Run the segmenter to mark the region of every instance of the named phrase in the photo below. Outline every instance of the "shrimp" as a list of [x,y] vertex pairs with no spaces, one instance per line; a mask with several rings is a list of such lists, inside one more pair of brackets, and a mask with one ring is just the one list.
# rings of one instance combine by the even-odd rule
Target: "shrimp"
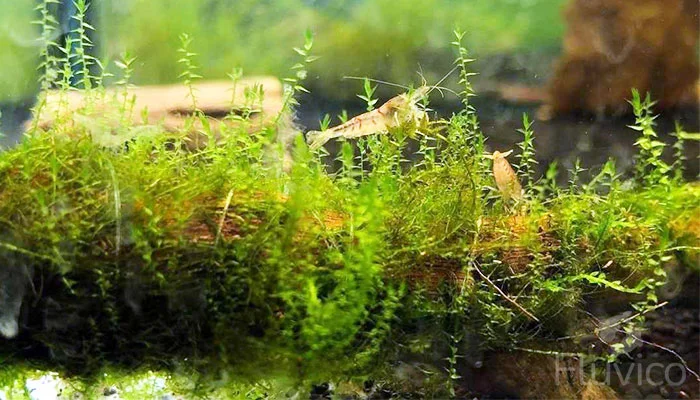
[[517,200],[522,199],[522,188],[516,174],[510,164],[506,159],[512,152],[512,150],[502,153],[495,150],[492,155],[486,155],[486,157],[493,160],[493,174],[498,188],[505,201],[506,200],[512,199]]
[[427,120],[427,113],[417,106],[418,102],[430,93],[433,86],[422,86],[414,90],[393,97],[377,109],[357,116],[338,126],[322,131],[308,131],[307,136],[307,142],[312,150],[318,149],[331,139],[340,137],[349,138],[356,138],[380,132],[385,132],[407,123],[419,123]]

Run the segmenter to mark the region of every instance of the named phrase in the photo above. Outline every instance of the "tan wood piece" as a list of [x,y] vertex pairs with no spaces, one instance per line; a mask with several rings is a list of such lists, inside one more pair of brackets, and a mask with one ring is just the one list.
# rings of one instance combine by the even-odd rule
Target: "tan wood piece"
[[[26,125],[27,130],[36,125],[45,130],[54,126],[56,120],[69,121],[69,126],[81,126],[89,130],[96,126],[103,130],[115,130],[120,123],[127,122],[137,126],[144,125],[162,126],[168,132],[197,132],[202,130],[202,121],[187,119],[196,111],[190,93],[190,88],[182,84],[162,85],[131,87],[127,89],[127,112],[123,112],[125,102],[124,97],[125,92],[123,87],[109,87],[104,90],[104,94],[94,95],[86,103],[86,93],[82,91],[72,91],[64,92],[52,90],[45,93],[45,102],[41,110],[38,121],[29,121]],[[206,116],[213,132],[217,134],[221,124],[233,125],[237,122],[223,118],[231,113],[241,112],[247,107],[252,110],[251,119],[254,127],[259,128],[274,121],[282,110],[283,87],[280,81],[273,77],[261,76],[244,78],[237,82],[234,94],[232,81],[204,81],[193,84],[197,108]],[[263,92],[262,101],[256,101],[252,105],[245,95],[246,91],[254,90],[255,85],[260,85]]]

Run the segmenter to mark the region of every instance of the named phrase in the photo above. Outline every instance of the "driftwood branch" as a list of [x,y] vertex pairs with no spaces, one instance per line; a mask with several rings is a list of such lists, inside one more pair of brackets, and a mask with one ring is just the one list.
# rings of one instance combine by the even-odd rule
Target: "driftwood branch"
[[500,295],[517,308],[530,319],[539,322],[539,320],[530,312],[520,305],[506,294],[485,275],[478,267],[476,263],[472,263],[473,268],[475,269],[482,279],[483,279],[499,293]]
[[[160,125],[167,131],[176,132],[201,128],[191,126],[192,122],[187,119],[196,112],[200,112],[209,119],[213,131],[218,128],[218,123],[232,124],[223,118],[228,115],[248,108],[252,113],[250,117],[255,126],[266,125],[275,119],[282,110],[283,89],[279,79],[272,77],[261,76],[244,78],[235,84],[230,81],[205,81],[192,84],[192,91],[196,99],[196,110],[191,97],[190,87],[181,84],[129,87],[109,87],[104,90],[104,96],[93,96],[87,100],[85,91],[70,91],[50,90],[43,94],[44,100],[38,120],[28,121],[25,130],[35,126],[44,129],[50,129],[54,124],[56,119],[83,115],[89,119],[99,118],[106,119],[105,125],[113,125],[120,120],[109,116],[116,102],[125,107],[126,120],[133,125]],[[247,91],[262,89],[263,97],[250,105]]]

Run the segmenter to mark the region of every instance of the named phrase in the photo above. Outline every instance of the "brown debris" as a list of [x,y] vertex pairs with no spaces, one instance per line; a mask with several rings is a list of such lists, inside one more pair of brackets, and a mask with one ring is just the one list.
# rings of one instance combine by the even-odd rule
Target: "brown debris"
[[535,354],[523,351],[508,353],[491,353],[486,356],[481,368],[473,370],[466,378],[467,385],[477,393],[484,394],[496,394],[496,398],[553,399],[592,399],[611,400],[620,398],[612,389],[599,382],[593,382],[585,377],[585,371],[577,359],[555,355]]
[[699,4],[697,0],[571,0],[566,8],[565,17],[568,27],[564,40],[564,53],[558,63],[555,74],[550,83],[548,111],[556,115],[576,111],[599,113],[617,113],[630,110],[625,100],[629,98],[631,89],[636,88],[642,93],[650,91],[660,108],[698,104],[698,60]]
[[673,230],[675,234],[680,236],[684,235],[688,235],[694,238],[698,242],[700,242],[700,208],[696,208],[683,217],[673,221],[671,225]]
[[585,384],[580,394],[580,400],[615,400],[620,398],[616,392],[611,388],[607,386],[602,383],[590,380]]
[[347,221],[347,216],[337,211],[331,210],[325,210],[323,214],[322,222],[325,228],[329,230],[340,230],[345,224],[346,219]]
[[[225,208],[226,214],[221,225],[220,239],[226,241],[240,239],[250,227],[256,227],[262,224],[262,216],[256,216],[247,210],[253,203],[284,203],[289,200],[288,196],[282,193],[267,193],[259,191],[254,191],[244,195],[238,194],[234,196],[236,200],[232,202],[226,208],[225,199],[201,198],[197,203],[213,205],[204,208],[198,215],[192,217],[185,227],[184,235],[194,243],[215,243],[219,224],[222,222],[222,214]],[[315,229],[322,229],[326,231],[339,231],[345,226],[348,216],[340,211],[329,209],[322,211],[318,218],[308,214],[303,215],[298,223],[298,234],[295,240],[302,241],[307,240]]]
[[461,264],[455,260],[445,258],[436,256],[423,256],[416,260],[416,264],[407,271],[401,271],[393,277],[406,279],[409,284],[422,287],[430,293],[435,293],[441,284],[445,283],[451,286],[459,285],[463,282],[471,283],[467,281],[467,276]]
[[[547,258],[552,257],[551,253],[560,247],[560,242],[551,230],[550,223],[550,217],[546,216],[537,221],[531,221],[527,215],[513,215],[504,220],[490,221],[485,219],[482,229],[486,234],[480,238],[478,247],[475,251],[476,256],[491,251],[499,251],[500,259],[509,269],[514,274],[525,272],[529,264],[534,260],[535,256]],[[535,234],[531,224],[535,224],[537,230]],[[535,243],[525,244],[531,240],[535,240]]]

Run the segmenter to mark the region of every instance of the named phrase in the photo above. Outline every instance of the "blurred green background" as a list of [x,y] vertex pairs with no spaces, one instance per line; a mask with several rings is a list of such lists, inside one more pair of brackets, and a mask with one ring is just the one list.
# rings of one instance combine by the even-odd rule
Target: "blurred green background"
[[[245,75],[262,74],[285,76],[296,59],[292,47],[303,43],[303,31],[310,27],[315,34],[314,54],[321,57],[314,65],[307,85],[318,94],[342,99],[352,95],[360,85],[341,80],[344,75],[365,75],[404,84],[419,81],[417,73],[421,68],[429,81],[434,81],[450,69],[454,54],[449,45],[455,26],[467,31],[466,44],[478,59],[488,59],[497,55],[536,52],[557,53],[564,27],[560,12],[564,0],[242,0],[93,0],[100,59],[115,60],[125,49],[137,57],[134,79],[136,84],[176,82],[180,69],[177,60],[178,36],[184,32],[194,37],[193,46],[201,72],[207,79],[222,79],[235,67],[243,67]],[[0,103],[31,97],[35,91],[39,28],[30,22],[38,17],[32,9],[40,2],[25,0],[0,0]]]

